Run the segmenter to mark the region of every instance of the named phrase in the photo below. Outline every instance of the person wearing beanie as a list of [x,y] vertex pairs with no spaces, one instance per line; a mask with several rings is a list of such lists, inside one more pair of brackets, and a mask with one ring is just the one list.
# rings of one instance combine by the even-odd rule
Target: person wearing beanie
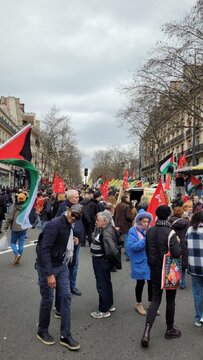
[[131,271],[131,278],[137,280],[135,289],[135,293],[136,301],[135,310],[141,315],[148,315],[142,303],[142,296],[145,280],[147,280],[148,286],[148,301],[151,302],[152,300],[152,288],[150,278],[150,270],[147,262],[146,251],[146,232],[152,220],[152,215],[143,209],[141,209],[136,216],[134,220],[134,225],[130,229],[128,233],[128,252],[130,257]]
[[[19,193],[17,196],[17,202],[11,206],[11,207],[4,226],[4,231],[7,233],[10,226],[11,232],[11,248],[13,252],[14,256],[13,265],[18,265],[20,262],[24,249],[24,245],[26,234],[26,229],[22,229],[21,225],[20,225],[16,222],[17,218],[21,211],[22,207],[26,200],[26,195],[23,193]],[[18,242],[18,247],[17,245]]]
[[[153,296],[152,297],[152,301],[148,311],[143,336],[141,340],[141,345],[146,348],[149,346],[150,336],[150,332],[155,319],[159,307],[161,302],[163,290],[161,288],[161,281],[163,257],[168,251],[168,238],[171,231],[168,219],[171,213],[171,211],[169,207],[165,205],[160,205],[156,210],[157,219],[155,225],[147,230],[146,237],[146,250],[147,258],[150,269]],[[166,321],[167,329],[165,333],[165,338],[168,339],[179,338],[181,335],[181,331],[174,326],[175,306],[176,290],[166,290]],[[172,257],[177,258],[181,257],[181,251],[180,244],[174,231],[171,237],[170,242],[170,250]]]

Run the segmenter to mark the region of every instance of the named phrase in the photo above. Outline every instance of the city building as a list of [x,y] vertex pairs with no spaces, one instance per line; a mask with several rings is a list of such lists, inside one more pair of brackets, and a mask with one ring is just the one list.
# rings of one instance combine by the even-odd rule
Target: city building
[[[153,109],[151,113],[151,120],[141,140],[139,149],[141,166],[140,171],[140,176],[146,178],[151,182],[158,181],[160,174],[160,162],[172,152],[176,163],[184,153],[186,157],[186,166],[196,165],[203,162],[203,65],[200,66],[196,66],[196,75],[198,79],[198,82],[193,81],[191,88],[185,90],[186,86],[183,75],[183,81],[171,81],[170,86],[171,93],[174,91],[178,91],[181,95],[181,91],[184,87],[184,94],[187,94],[187,104],[184,104],[184,107],[180,105],[172,106],[168,99],[164,99],[164,96],[160,97],[159,102]],[[153,120],[153,127],[151,125]]]

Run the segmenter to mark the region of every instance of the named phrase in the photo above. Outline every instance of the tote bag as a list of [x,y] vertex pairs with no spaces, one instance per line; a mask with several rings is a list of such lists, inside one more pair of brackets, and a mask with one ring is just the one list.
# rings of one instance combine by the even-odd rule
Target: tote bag
[[174,258],[171,256],[170,249],[170,240],[172,236],[175,232],[173,229],[169,234],[168,239],[168,252],[164,255],[163,259],[162,272],[161,285],[161,289],[169,290],[173,290],[179,288],[180,288],[181,278],[182,265],[182,261],[181,257],[179,258]]
[[0,239],[0,251],[4,251],[8,249],[9,243],[8,237],[5,235]]

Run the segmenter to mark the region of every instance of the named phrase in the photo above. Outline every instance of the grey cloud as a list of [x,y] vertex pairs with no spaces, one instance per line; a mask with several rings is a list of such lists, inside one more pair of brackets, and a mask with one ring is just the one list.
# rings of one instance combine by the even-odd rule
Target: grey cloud
[[36,0],[32,2],[27,0],[8,0],[1,4],[1,18],[0,29],[1,33],[0,84],[0,96],[12,95],[20,98],[21,102],[25,102],[25,110],[36,112],[39,119],[54,105],[60,108],[62,112],[71,116],[72,125],[76,132],[79,146],[82,151],[84,162],[89,161],[95,149],[104,148],[111,145],[132,143],[125,128],[118,128],[115,115],[121,105],[122,99],[117,91],[119,84],[132,79],[131,69],[143,62],[155,41],[163,38],[159,27],[166,22],[181,18],[197,0],[171,0],[167,2],[162,0],[102,0]]

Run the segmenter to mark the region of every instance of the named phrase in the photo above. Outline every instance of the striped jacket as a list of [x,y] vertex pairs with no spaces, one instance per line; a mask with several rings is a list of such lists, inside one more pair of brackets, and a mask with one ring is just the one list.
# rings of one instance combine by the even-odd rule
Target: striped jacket
[[196,230],[191,226],[190,226],[187,231],[186,236],[186,240],[188,248],[188,271],[191,275],[202,276],[203,276],[203,226],[198,226],[197,230]]

